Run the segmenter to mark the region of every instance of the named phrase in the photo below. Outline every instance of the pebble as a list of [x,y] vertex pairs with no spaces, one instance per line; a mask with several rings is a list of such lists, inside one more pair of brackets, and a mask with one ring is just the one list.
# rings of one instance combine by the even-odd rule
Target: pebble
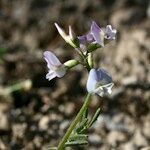
[[12,129],[14,137],[17,138],[18,137],[19,138],[23,138],[25,133],[26,127],[27,129],[27,124],[25,123],[21,124],[17,123],[18,124],[13,124]]
[[1,114],[0,112],[0,130],[3,130],[8,131],[10,128],[8,118],[9,117],[5,114]]
[[68,125],[69,127],[70,122],[66,120],[67,121],[63,121],[60,125],[60,130],[65,131],[63,130],[67,129]]
[[144,124],[143,127],[143,133],[146,137],[150,139],[150,115],[147,117],[146,117],[143,123]]
[[45,116],[43,117],[39,120],[39,124],[38,125],[40,130],[47,130],[48,128],[49,116]]
[[75,107],[74,103],[70,102],[68,102],[65,106],[65,114],[68,116],[72,115],[73,114],[74,114]]
[[120,146],[120,149],[122,150],[135,150],[135,146],[133,142],[131,141],[128,142],[123,144]]
[[149,146],[148,145],[148,143],[146,139],[142,134],[140,129],[137,129],[135,132],[133,142],[134,140],[134,144],[139,147]]
[[100,136],[96,134],[91,134],[92,135],[89,135],[88,139],[90,140],[88,141],[94,145],[100,145],[102,140]]
[[120,143],[121,142],[125,142],[127,139],[126,135],[124,133],[117,131],[111,131],[108,135],[107,137],[108,143],[112,145],[112,146],[116,146],[118,142]]
[[6,131],[10,130],[10,128],[8,116],[8,105],[4,103],[1,103],[0,106],[0,130],[2,130]]

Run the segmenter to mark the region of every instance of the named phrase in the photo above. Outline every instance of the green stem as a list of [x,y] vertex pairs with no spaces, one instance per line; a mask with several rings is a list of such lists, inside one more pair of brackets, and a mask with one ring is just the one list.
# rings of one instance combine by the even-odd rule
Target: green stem
[[78,48],[75,49],[78,51],[81,58],[84,63],[85,66],[88,71],[90,71],[90,67],[88,63],[87,56],[83,54],[85,53],[82,52],[82,49],[78,47]]
[[88,63],[90,67],[91,70],[94,66],[93,58],[93,54],[92,53],[88,53],[87,60],[88,58]]
[[65,146],[65,144],[67,141],[70,135],[77,124],[81,119],[83,114],[87,108],[91,100],[91,95],[92,94],[88,93],[84,103],[77,115],[73,122],[71,124],[66,133],[60,142],[58,146],[58,149],[56,150],[64,150]]

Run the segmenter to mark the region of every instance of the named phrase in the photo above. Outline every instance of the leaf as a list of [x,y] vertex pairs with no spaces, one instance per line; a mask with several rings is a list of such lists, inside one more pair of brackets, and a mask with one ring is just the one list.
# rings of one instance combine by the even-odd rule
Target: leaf
[[6,53],[8,49],[3,47],[0,47],[0,56],[5,53]]
[[65,143],[65,146],[73,146],[80,145],[84,145],[88,144],[88,141],[82,140],[78,140],[80,141],[69,141]]
[[88,107],[84,112],[82,117],[82,121],[83,120],[88,117]]
[[75,135],[70,136],[68,141],[65,143],[65,146],[69,146],[82,145],[88,144],[87,138],[89,137],[85,134],[77,134]]
[[85,134],[75,134],[77,135],[73,135],[69,137],[69,142],[72,141],[77,141],[81,140],[81,141],[85,140],[86,141],[88,136]]
[[85,126],[87,126],[88,118],[84,118],[80,124],[79,124],[75,130],[77,133],[81,133],[80,132]]
[[100,108],[98,108],[93,116],[91,120],[88,124],[88,127],[87,128],[91,127],[96,121],[100,114]]

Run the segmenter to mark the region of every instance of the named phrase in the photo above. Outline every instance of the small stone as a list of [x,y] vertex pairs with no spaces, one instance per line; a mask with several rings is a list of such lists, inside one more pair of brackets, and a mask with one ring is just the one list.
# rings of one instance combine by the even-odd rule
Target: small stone
[[134,144],[139,147],[143,147],[148,146],[148,143],[146,139],[142,134],[140,129],[137,129],[134,135],[134,139],[132,140],[134,140]]
[[111,149],[112,150],[111,146],[108,144],[103,144],[100,148],[99,150],[110,150]]
[[3,141],[0,139],[0,149],[2,150],[6,150],[7,148]]
[[128,142],[124,144],[123,143],[120,147],[121,150],[134,150],[135,148],[134,143],[130,141],[131,142]]
[[0,130],[3,130],[8,131],[10,129],[9,126],[8,116],[5,114],[0,114],[0,123],[1,121],[0,126]]
[[27,124],[25,123],[21,124],[17,123],[19,124],[13,124],[12,129],[14,137],[17,138],[18,137],[19,138],[23,138],[25,133],[26,127],[27,129]]
[[92,134],[88,136],[90,137],[88,139],[90,140],[88,141],[95,145],[100,145],[101,144],[101,140],[102,140],[100,136],[96,134]]
[[5,130],[6,131],[10,130],[10,128],[8,116],[8,109],[9,109],[7,104],[3,103],[1,103],[0,106],[0,130]]
[[150,139],[150,116],[149,116],[147,117],[146,117],[143,123],[144,124],[143,127],[143,133],[146,137]]
[[141,148],[141,150],[150,150],[150,146],[146,147]]
[[69,125],[70,122],[68,121],[63,121],[60,126],[60,130],[64,131],[65,130],[66,130]]
[[43,138],[39,136],[35,136],[34,140],[33,138],[33,143],[35,144],[37,148],[40,148],[43,140]]
[[127,85],[134,84],[137,82],[137,77],[132,75],[133,76],[130,76],[123,78],[121,82],[123,85]]
[[68,102],[65,106],[65,114],[68,116],[72,115],[74,113],[75,107],[74,103],[70,102]]
[[117,131],[112,131],[108,134],[108,138],[107,136],[108,144],[109,142],[112,146],[116,146],[118,142],[125,142],[127,139],[126,135],[121,132]]
[[47,116],[45,116],[41,118],[38,125],[40,130],[47,130],[48,128],[49,117]]

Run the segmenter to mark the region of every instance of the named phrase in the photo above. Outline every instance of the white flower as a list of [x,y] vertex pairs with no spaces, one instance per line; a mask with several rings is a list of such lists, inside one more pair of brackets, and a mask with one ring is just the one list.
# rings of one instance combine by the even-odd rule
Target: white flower
[[112,79],[110,75],[103,69],[97,69],[99,70],[93,69],[91,69],[89,73],[89,75],[86,87],[87,87],[87,91],[90,93],[93,93],[98,94],[98,95],[103,97],[104,95],[111,94],[112,90],[110,89],[112,88],[114,84],[112,83]]
[[48,69],[49,69],[49,71],[46,76],[46,79],[51,80],[56,77],[60,77],[59,78],[64,76],[66,73],[66,69],[65,67],[53,53],[49,51],[45,51],[44,54],[44,59],[46,60]]

